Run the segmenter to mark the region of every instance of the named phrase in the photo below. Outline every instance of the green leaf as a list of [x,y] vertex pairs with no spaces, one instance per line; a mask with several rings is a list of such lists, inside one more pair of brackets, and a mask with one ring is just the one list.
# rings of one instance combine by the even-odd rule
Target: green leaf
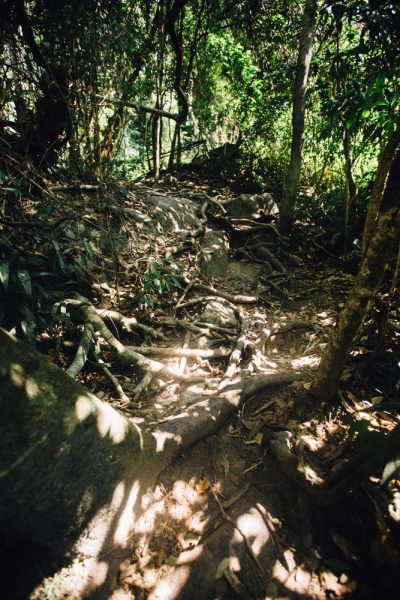
[[10,276],[10,268],[9,261],[7,260],[4,260],[0,261],[0,280],[6,292],[8,291],[8,288]]
[[0,139],[0,144],[3,145],[4,145],[10,149],[12,148],[9,142],[3,138],[1,136]]
[[0,244],[4,246],[8,249],[11,250],[13,250],[12,246],[5,240],[2,238],[0,238]]
[[25,339],[28,344],[33,347],[37,346],[36,345],[36,338],[32,320],[31,321],[24,320],[19,323],[24,334]]
[[122,186],[122,187],[119,188],[120,193],[125,197],[128,197],[128,193],[129,193],[127,189],[128,188],[126,188]]
[[22,188],[16,187],[18,186],[15,186],[11,187],[3,187],[2,190],[5,191],[11,192],[29,199],[34,200],[35,200],[34,196],[31,194],[26,190]]
[[175,277],[171,276],[171,280],[177,287],[182,288],[181,284]]
[[340,575],[344,573],[347,573],[351,571],[351,567],[349,564],[342,560],[338,559],[325,559],[324,558],[323,563],[331,569],[335,574]]
[[29,272],[25,270],[18,270],[17,272],[17,276],[19,281],[23,288],[28,298],[32,299],[32,284]]
[[55,206],[55,202],[54,201],[50,203],[49,203],[46,208],[45,211],[48,217],[52,217],[51,216],[54,210]]
[[91,260],[94,260],[94,254],[89,242],[87,238],[84,238],[84,244],[87,251]]
[[53,241],[52,243],[56,253],[59,265],[62,271],[66,272],[66,263],[65,263],[63,258],[63,254],[60,247],[57,243],[58,242]]
[[32,288],[36,290],[43,298],[47,303],[49,299],[49,295],[44,289],[41,285],[36,282],[32,282]]
[[35,315],[32,312],[26,305],[19,302],[14,305],[17,310],[30,321],[36,321]]

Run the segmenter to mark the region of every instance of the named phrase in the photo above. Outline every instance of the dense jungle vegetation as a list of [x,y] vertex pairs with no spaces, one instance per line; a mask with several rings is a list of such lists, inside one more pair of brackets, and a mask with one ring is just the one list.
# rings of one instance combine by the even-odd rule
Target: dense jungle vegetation
[[[76,561],[83,566],[75,598],[262,598],[293,598],[398,596],[400,557],[400,353],[398,337],[400,330],[400,3],[388,0],[0,0],[0,382],[0,489],[0,563],[4,564],[0,585],[11,598],[69,598],[64,578],[50,579]],[[191,547],[166,545],[170,532],[157,547],[157,514],[144,542],[144,506],[161,501],[154,490],[152,500],[143,500],[165,469],[192,446],[220,431],[230,417],[228,432],[270,451],[279,469],[308,500],[298,504],[326,512],[301,540],[313,588],[289,582],[293,571],[283,549],[297,544],[278,539],[267,503],[250,496],[289,576],[286,580],[262,564],[222,500],[222,491],[206,469],[196,483],[198,496],[207,492],[226,525],[241,532],[254,568],[248,579],[232,562],[201,569],[212,573],[212,587],[222,573],[226,589],[195,585],[198,568],[181,584],[180,563],[166,560]],[[272,421],[260,421],[264,398],[246,422],[245,407],[268,387],[291,386]],[[300,349],[296,332],[286,354],[296,360],[284,371],[268,344],[282,333],[316,327]],[[311,429],[324,451],[308,465],[303,452],[314,453],[305,436]],[[221,463],[226,479],[237,447],[227,446]],[[26,565],[9,577],[24,544],[28,544]],[[121,522],[142,501],[136,522]],[[193,387],[197,393],[187,405],[179,402]],[[102,540],[89,552],[85,538]],[[249,490],[235,474],[230,483]],[[348,532],[363,540],[360,551]],[[243,283],[254,266],[254,282]],[[206,462],[208,449],[196,446]],[[217,562],[229,560],[221,549]],[[345,533],[334,528],[346,521]],[[325,467],[340,459],[336,469]]]

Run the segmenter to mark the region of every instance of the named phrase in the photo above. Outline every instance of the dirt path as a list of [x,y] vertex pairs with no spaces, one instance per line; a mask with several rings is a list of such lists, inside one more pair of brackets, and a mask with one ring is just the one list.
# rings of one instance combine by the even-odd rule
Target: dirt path
[[[308,388],[352,278],[321,265],[316,269],[311,256],[292,243],[278,257],[284,271],[293,275],[294,287],[282,278],[278,289],[266,286],[267,267],[264,258],[253,261],[237,252],[237,247],[249,246],[248,223],[236,238],[223,222],[224,216],[209,214],[201,235],[182,239],[182,231],[198,227],[200,209],[207,195],[223,203],[236,195],[214,182],[203,185],[183,185],[155,190],[145,183],[108,189],[109,227],[107,236],[95,225],[103,219],[97,201],[83,193],[85,220],[68,224],[64,231],[70,240],[85,236],[85,246],[92,245],[88,257],[99,269],[91,275],[92,301],[100,311],[116,310],[162,334],[163,339],[157,341],[140,331],[133,335],[122,331],[122,343],[140,347],[143,343],[166,348],[217,349],[234,347],[245,325],[244,343],[228,380],[260,374],[301,373],[300,378],[288,386],[274,387],[255,394],[218,432],[195,444],[162,472],[155,487],[143,496],[141,513],[120,557],[119,571],[109,596],[113,600],[148,599],[309,598],[343,597],[356,588],[356,580],[343,574],[334,574],[329,564],[344,557],[332,538],[332,520],[280,471],[268,447],[271,432],[286,431],[296,442],[297,454],[309,478],[326,476],[347,457],[339,451],[347,437],[341,408],[318,407],[312,420],[293,418],[291,410],[302,390]],[[81,382],[102,399],[128,413],[135,424],[158,424],[180,417],[188,407],[223,386],[229,359],[217,356],[207,359],[200,357],[168,357],[161,360],[172,369],[205,377],[205,382],[188,382],[157,376],[145,390],[137,394],[138,381],[126,366],[113,369],[126,398],[118,397],[109,377],[87,364],[79,376]],[[29,597],[33,600],[78,600],[86,585],[91,556],[78,551],[72,565],[43,581]],[[262,217],[252,245],[271,232],[270,220],[260,213],[251,219]],[[200,329],[190,331],[169,324],[177,319]],[[59,359],[66,366],[73,356],[66,345]],[[149,268],[152,260],[166,269],[163,273]],[[51,345],[42,340],[42,348],[51,357]],[[132,298],[139,290],[142,295],[140,307]],[[198,284],[186,287],[181,274]],[[197,215],[189,212],[194,201],[198,207]],[[113,278],[113,269],[119,270],[117,279]],[[154,281],[164,277],[161,287]],[[240,299],[236,304],[225,297]],[[106,361],[114,358],[105,351]]]

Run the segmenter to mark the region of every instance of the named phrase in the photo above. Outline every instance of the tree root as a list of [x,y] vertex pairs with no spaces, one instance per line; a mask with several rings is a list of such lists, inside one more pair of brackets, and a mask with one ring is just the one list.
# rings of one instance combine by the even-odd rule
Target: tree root
[[[72,305],[78,312],[81,316],[86,326],[90,325],[103,337],[109,346],[115,350],[121,363],[129,366],[134,365],[148,373],[146,380],[146,386],[154,375],[165,375],[178,378],[185,381],[192,382],[204,381],[204,378],[193,375],[187,375],[166,366],[159,362],[147,358],[141,354],[130,349],[117,340],[106,326],[93,305],[85,298],[78,294],[74,294],[74,298],[65,301]],[[136,395],[144,388],[143,379],[133,391]]]
[[117,323],[121,325],[123,329],[124,329],[131,334],[134,328],[140,329],[146,334],[155,339],[165,340],[165,336],[161,333],[154,330],[154,329],[140,323],[139,323],[135,317],[127,317],[116,311],[106,309],[102,309],[94,307],[94,309],[99,316],[103,319],[109,320]]
[[201,349],[179,348],[144,346],[140,347],[126,346],[127,349],[144,355],[145,356],[154,356],[179,357],[217,358],[226,357],[232,355],[232,350],[227,348],[207,349]]
[[240,248],[236,251],[238,255],[239,254],[240,254],[252,262],[264,265],[268,271],[269,274],[272,274],[272,268],[269,262],[261,259],[262,258],[257,258],[252,255],[244,248]]
[[377,453],[375,449],[363,451],[348,462],[339,470],[331,474],[324,480],[318,477],[309,469],[307,474],[307,469],[290,450],[290,442],[291,434],[287,431],[270,433],[270,448],[285,474],[297,483],[305,492],[314,497],[317,502],[323,506],[328,507],[344,498],[349,492],[353,490],[377,469],[382,469],[385,464],[399,453],[400,447],[400,425],[397,425],[387,436],[381,452]]
[[235,311],[238,318],[241,326],[240,334],[237,339],[236,345],[234,350],[231,354],[226,372],[219,385],[218,389],[220,390],[227,385],[232,378],[235,372],[243,351],[246,339],[247,325],[242,310]]
[[305,328],[309,328],[313,326],[310,322],[301,320],[295,320],[290,322],[282,323],[277,323],[273,324],[270,328],[264,328],[258,335],[256,339],[252,344],[254,348],[259,349],[265,346],[267,342],[272,335],[284,333],[290,331],[294,329]]
[[118,380],[111,372],[108,368],[104,366],[103,368],[99,362],[99,365],[104,373],[110,380],[114,386],[117,392],[118,396],[119,399],[124,402],[129,402],[130,398],[126,395],[121,385]]
[[85,364],[90,350],[93,344],[93,340],[95,336],[95,333],[91,324],[86,322],[79,344],[74,360],[65,372],[74,380]]
[[283,273],[287,273],[287,270],[276,257],[267,247],[266,242],[260,242],[248,247],[248,249],[253,256],[254,252],[257,256],[257,257],[269,263],[273,269],[279,272]]
[[202,302],[210,302],[212,301],[217,302],[224,303],[232,308],[235,308],[233,304],[228,300],[225,299],[218,296],[206,296],[204,297],[200,297],[189,300],[187,302],[183,303],[178,307],[181,308],[186,308]]
[[188,321],[180,320],[166,319],[159,322],[158,321],[158,325],[163,325],[167,327],[176,327],[180,326],[196,334],[203,335],[207,337],[211,337],[211,333],[208,329],[202,328]]
[[233,295],[217,290],[211,286],[207,286],[203,284],[197,283],[193,285],[193,289],[206,292],[210,294],[213,294],[227,300],[233,304],[254,303],[258,302],[258,297],[256,296],[237,295]]

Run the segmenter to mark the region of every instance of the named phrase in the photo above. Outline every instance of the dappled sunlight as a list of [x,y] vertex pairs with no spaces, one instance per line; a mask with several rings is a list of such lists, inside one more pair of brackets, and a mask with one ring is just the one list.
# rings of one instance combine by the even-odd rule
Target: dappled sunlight
[[182,565],[179,570],[179,579],[174,580],[175,585],[172,596],[171,591],[170,583],[167,581],[163,581],[157,582],[154,589],[153,589],[148,597],[148,600],[172,600],[172,598],[179,598],[179,595],[183,590],[185,586],[191,575],[190,565]]
[[10,366],[10,378],[13,383],[16,387],[21,387],[24,385],[25,381],[25,372],[22,366],[18,364],[14,363],[13,362]]
[[177,435],[167,432],[162,432],[158,430],[151,433],[152,437],[156,440],[156,452],[159,453],[164,452],[165,448],[165,445],[168,440],[173,440],[179,445],[181,444],[182,440],[181,436]]
[[[245,535],[249,542],[255,555],[259,556],[263,548],[268,542],[270,539],[270,534],[259,511],[252,507],[248,512],[238,517],[237,523],[241,531]],[[242,536],[236,528],[234,531],[234,540],[239,542],[242,541]]]
[[321,358],[321,357],[314,355],[310,355],[312,356],[304,356],[298,359],[296,359],[291,362],[291,366],[295,369],[302,367],[310,367],[314,368],[318,366],[320,362]]
[[40,393],[40,389],[35,379],[28,377],[25,382],[25,390],[28,397],[28,398],[33,399],[39,395]]
[[95,409],[94,405],[92,400],[86,396],[79,396],[75,403],[75,413],[78,421],[83,421],[88,418],[88,417]]
[[97,417],[97,424],[100,435],[103,437],[109,436],[115,444],[121,443],[125,438],[129,430],[129,422],[111,406],[109,404],[102,402],[95,397],[94,400],[97,405],[98,410]]
[[109,533],[110,521],[110,515],[115,514],[121,508],[125,494],[125,481],[120,481],[115,488],[111,502],[100,509],[88,523],[85,528],[86,534],[80,537],[79,543],[77,544],[76,549],[85,556],[97,556],[99,555]]
[[125,439],[129,431],[129,422],[117,411],[110,405],[99,400],[95,395],[83,395],[78,397],[75,403],[75,409],[76,423],[69,415],[66,419],[66,423],[69,433],[72,434],[76,424],[85,420],[92,414],[96,415],[97,421],[97,426],[100,436],[104,438],[107,436],[116,444],[122,443]]
[[126,539],[126,532],[131,530],[133,524],[135,519],[134,507],[138,498],[139,493],[140,489],[140,485],[138,481],[135,481],[131,489],[127,500],[121,516],[120,516],[116,530],[114,534],[114,543],[123,545]]

